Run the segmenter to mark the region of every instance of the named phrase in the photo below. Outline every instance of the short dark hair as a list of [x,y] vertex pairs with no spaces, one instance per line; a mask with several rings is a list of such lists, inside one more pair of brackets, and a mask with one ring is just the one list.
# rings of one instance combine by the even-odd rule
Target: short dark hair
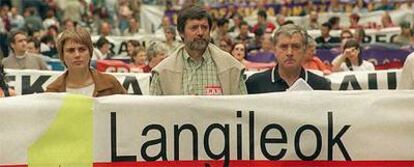
[[104,45],[105,44],[110,44],[109,40],[107,39],[103,36],[102,36],[97,40],[96,44],[95,44],[98,49],[102,48]]
[[12,30],[9,34],[9,39],[10,43],[14,43],[15,41],[15,36],[19,34],[23,34],[23,35],[27,36],[27,32],[24,31],[19,29],[14,29],[16,30]]
[[266,11],[262,10],[259,10],[257,14],[257,15],[262,17],[266,19],[267,18],[267,14]]
[[330,22],[326,22],[322,24],[323,27],[327,27],[330,31],[332,28],[332,24]]
[[37,49],[39,49],[41,45],[41,42],[35,38],[31,37],[33,38],[29,38],[27,41],[27,43],[29,43],[33,42],[34,43],[34,47]]
[[222,19],[218,19],[217,22],[217,26],[220,27],[224,26],[224,25],[229,23],[229,20],[225,18],[220,18]]
[[198,20],[206,18],[208,20],[209,28],[213,27],[212,26],[212,18],[211,16],[206,10],[199,6],[193,5],[195,6],[189,6],[180,11],[178,15],[177,22],[177,30],[181,33],[183,33],[185,28],[186,22],[187,20],[191,20],[196,19]]

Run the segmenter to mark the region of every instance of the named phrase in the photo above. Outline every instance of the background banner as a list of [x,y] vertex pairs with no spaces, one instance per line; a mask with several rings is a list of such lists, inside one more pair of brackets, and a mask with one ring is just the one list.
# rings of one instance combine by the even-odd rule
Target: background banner
[[[348,72],[343,72],[333,73],[324,77],[331,81],[331,86],[333,90],[359,90],[374,89],[372,90],[381,89],[396,89],[397,84],[399,79],[401,70],[380,70],[376,71]],[[28,70],[18,70],[6,69],[9,86],[13,87],[17,94],[25,94],[40,93],[45,91],[47,86],[56,79],[59,75],[63,73],[62,71],[50,71]],[[149,73],[110,73],[115,76],[118,80],[127,90],[129,94],[142,95],[149,95],[150,75]],[[246,77],[248,77],[258,71],[246,71]],[[314,72],[317,74],[320,72],[316,71]]]

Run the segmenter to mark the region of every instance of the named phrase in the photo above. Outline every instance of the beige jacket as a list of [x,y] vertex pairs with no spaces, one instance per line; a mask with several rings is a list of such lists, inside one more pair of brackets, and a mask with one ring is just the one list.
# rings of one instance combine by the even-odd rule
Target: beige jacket
[[[216,46],[210,43],[207,48],[211,55],[212,59],[216,66],[218,78],[222,88],[224,95],[237,95],[242,94],[240,91],[240,79],[244,71],[244,66],[230,55],[230,54],[221,50]],[[183,60],[182,55],[184,49],[184,45],[182,45],[174,52],[159,64],[151,71],[154,73],[158,73],[160,80],[160,84],[164,95],[179,95],[183,92],[182,89],[182,79],[184,71],[184,64]]]

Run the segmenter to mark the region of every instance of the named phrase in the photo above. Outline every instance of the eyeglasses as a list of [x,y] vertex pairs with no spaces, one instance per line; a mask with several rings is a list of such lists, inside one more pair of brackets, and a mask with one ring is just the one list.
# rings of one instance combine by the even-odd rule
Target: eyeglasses
[[349,39],[353,37],[351,36],[343,36],[340,38],[345,39]]

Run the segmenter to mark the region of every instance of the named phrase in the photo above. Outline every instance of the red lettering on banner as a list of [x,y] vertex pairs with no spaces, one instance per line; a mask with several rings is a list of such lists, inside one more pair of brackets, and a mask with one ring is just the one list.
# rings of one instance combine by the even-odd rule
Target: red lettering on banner
[[222,95],[223,93],[222,94],[222,89],[220,85],[208,85],[206,86],[205,87],[205,94],[208,95]]

